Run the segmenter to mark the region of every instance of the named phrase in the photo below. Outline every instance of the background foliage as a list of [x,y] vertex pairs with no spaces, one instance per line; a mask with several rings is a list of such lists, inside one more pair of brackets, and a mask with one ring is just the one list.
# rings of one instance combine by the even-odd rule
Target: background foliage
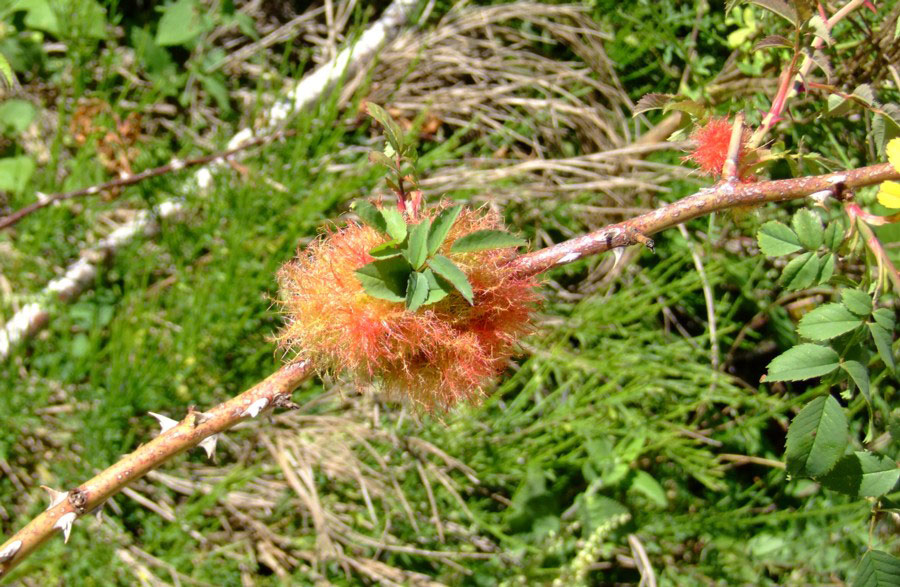
[[[866,450],[890,464],[898,458],[897,378],[886,366],[898,345],[849,358],[871,369],[865,395],[847,362],[802,383],[778,374],[776,356],[837,337],[845,347],[883,321],[850,294],[866,276],[866,258],[835,254],[836,214],[801,211],[790,205],[704,219],[658,237],[656,253],[632,250],[615,267],[611,257],[586,259],[548,274],[538,329],[485,404],[431,419],[336,382],[310,382],[294,395],[301,408],[230,433],[215,467],[192,452],[115,498],[104,523],[79,523],[67,547],[55,539],[15,572],[23,584],[306,583],[599,584],[640,581],[641,548],[661,584],[840,584],[865,575],[869,548],[897,553],[896,492],[879,502],[820,477]],[[118,253],[89,292],[70,305],[58,304],[49,327],[0,366],[0,531],[7,536],[45,506],[37,486],[71,487],[152,436],[156,425],[146,411],[176,415],[221,401],[270,373],[280,362],[270,339],[281,323],[272,303],[276,268],[358,198],[389,191],[365,153],[382,140],[361,113],[364,98],[382,103],[419,142],[421,184],[427,195],[498,206],[513,230],[540,247],[688,194],[707,182],[683,166],[679,150],[607,159],[591,155],[626,146],[664,115],[654,112],[632,119],[630,107],[647,92],[680,93],[722,115],[742,110],[757,124],[773,93],[786,53],[752,50],[755,43],[785,24],[758,6],[741,5],[728,12],[717,2],[593,2],[574,6],[435,3],[423,24],[385,51],[371,73],[347,81],[319,107],[290,121],[297,135],[256,152],[216,174],[213,188],[201,191],[182,171],[112,193],[47,208],[0,235],[0,319],[6,319],[83,250],[135,213],[169,197],[182,198],[190,214]],[[5,214],[46,193],[92,185],[111,177],[222,148],[238,128],[254,124],[278,94],[377,17],[385,3],[316,3],[302,16],[289,4],[179,0],[157,7],[143,2],[0,1],[1,47],[21,86],[0,105],[0,207]],[[823,117],[825,96],[801,95],[775,134],[776,148],[802,155],[775,163],[773,177],[884,161],[869,137],[874,115],[861,107],[841,116]],[[877,15],[861,10],[834,32],[832,82],[848,93],[868,82],[882,104],[899,101],[881,31],[895,31],[898,6],[879,1]],[[797,469],[788,424],[817,411],[847,414],[842,443]],[[811,280],[792,280],[787,267],[803,254],[818,261]],[[877,233],[897,263],[897,228],[883,226]],[[884,321],[896,314],[896,292],[879,300]],[[823,309],[841,313],[850,330],[837,332]],[[872,189],[858,197],[882,214]],[[821,274],[830,254],[839,279]]]

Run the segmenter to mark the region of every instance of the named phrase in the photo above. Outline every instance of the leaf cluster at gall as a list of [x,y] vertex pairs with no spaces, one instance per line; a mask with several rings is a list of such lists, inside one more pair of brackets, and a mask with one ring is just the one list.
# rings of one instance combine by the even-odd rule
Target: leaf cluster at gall
[[[404,214],[393,208],[379,209],[367,201],[357,201],[353,207],[362,221],[386,236],[388,240],[368,252],[375,259],[355,272],[366,293],[374,297],[394,302],[404,302],[408,311],[415,311],[423,306],[436,303],[455,291],[470,304],[474,304],[473,289],[464,272],[448,257],[439,252],[462,209],[460,205],[445,208],[432,220],[426,218],[410,225]],[[505,232],[485,229],[477,231],[456,239],[449,248],[451,255],[524,245],[524,241]]]

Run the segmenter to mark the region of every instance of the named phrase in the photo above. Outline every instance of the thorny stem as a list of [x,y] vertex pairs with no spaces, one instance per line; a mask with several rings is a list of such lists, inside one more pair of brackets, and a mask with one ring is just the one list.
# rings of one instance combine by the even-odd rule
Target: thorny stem
[[[175,456],[269,408],[290,406],[291,392],[312,373],[306,362],[286,364],[262,382],[238,396],[203,413],[190,411],[183,420],[82,485],[72,490],[0,546],[0,578],[61,528],[66,536],[76,518],[96,508],[131,482]],[[846,171],[810,177],[746,184],[724,182],[630,220],[515,258],[511,262],[521,275],[535,275],[586,256],[633,244],[653,245],[649,235],[713,212],[751,205],[791,200],[825,192],[835,194],[844,186],[851,189],[900,179],[900,173],[887,163]]]
[[[797,58],[796,53],[782,75],[778,91],[770,109],[748,143],[750,149],[758,147],[764,140],[769,131],[780,119],[788,101],[799,93],[804,86],[805,80],[814,65],[813,53],[821,49],[825,42],[821,37],[816,37],[812,43],[811,50],[804,52],[804,59],[796,74],[792,76]],[[852,12],[864,4],[867,0],[850,0],[825,22],[826,26],[829,31],[839,22],[845,18]]]
[[80,486],[68,491],[64,497],[35,518],[0,547],[0,578],[4,575],[43,543],[58,529],[63,530],[66,540],[71,525],[77,517],[101,506],[108,498],[122,490],[127,484],[141,477],[176,455],[196,446],[205,440],[274,406],[290,406],[291,392],[312,373],[305,362],[287,364],[258,384],[238,396],[215,407],[207,412],[190,411],[184,419]]
[[110,189],[133,185],[151,178],[179,171],[183,169],[207,164],[219,160],[225,160],[235,154],[248,149],[270,143],[285,137],[295,134],[297,130],[289,129],[253,138],[232,149],[191,159],[182,160],[174,159],[167,164],[100,184],[72,191],[48,195],[40,194],[38,200],[13,212],[5,217],[0,217],[0,230],[10,227],[29,215],[43,208],[55,203],[75,198],[94,195]]

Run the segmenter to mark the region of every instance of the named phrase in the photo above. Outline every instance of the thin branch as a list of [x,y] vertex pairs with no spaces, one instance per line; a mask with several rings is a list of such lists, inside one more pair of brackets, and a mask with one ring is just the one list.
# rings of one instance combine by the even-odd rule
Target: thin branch
[[262,382],[234,398],[204,413],[191,410],[179,423],[161,418],[162,433],[90,480],[64,493],[63,497],[21,529],[0,547],[0,577],[6,574],[58,530],[62,530],[66,539],[75,519],[101,506],[110,497],[119,492],[127,485],[177,455],[205,442],[209,445],[209,439],[243,421],[257,416],[264,411],[273,407],[289,407],[291,392],[312,373],[307,364],[302,362],[285,365]]
[[94,195],[112,189],[133,185],[148,179],[179,171],[183,169],[207,164],[221,160],[225,160],[239,152],[276,141],[284,137],[296,134],[296,130],[284,130],[270,134],[249,139],[237,146],[221,152],[184,160],[174,159],[167,164],[100,184],[72,191],[46,195],[39,192],[37,201],[23,207],[0,219],[0,230],[10,227],[29,215],[54,203],[81,197]]
[[651,235],[695,218],[701,217],[717,211],[801,198],[824,192],[831,193],[836,185],[842,184],[849,188],[855,188],[878,184],[884,181],[900,179],[900,173],[888,163],[876,165],[823,175],[745,184],[721,183],[645,214],[516,258],[512,263],[523,275],[536,275],[587,256],[638,243]]

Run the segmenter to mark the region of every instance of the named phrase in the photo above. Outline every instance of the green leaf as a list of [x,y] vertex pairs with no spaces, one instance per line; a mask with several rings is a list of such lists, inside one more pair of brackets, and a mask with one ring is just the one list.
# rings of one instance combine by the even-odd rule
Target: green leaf
[[435,255],[443,243],[463,208],[461,205],[446,208],[440,212],[433,222],[428,237],[428,256]]
[[893,491],[900,477],[900,470],[893,459],[867,451],[856,451],[855,453],[844,455],[830,472],[819,479],[822,485],[832,490],[847,494],[853,497],[879,497]]
[[871,314],[876,324],[887,330],[892,334],[895,324],[895,316],[888,308],[881,308],[876,310]]
[[766,381],[796,381],[809,379],[827,374],[839,367],[839,355],[830,347],[809,343],[805,343],[794,346],[772,360],[767,367]]
[[830,116],[841,116],[849,112],[853,104],[853,102],[837,94],[828,95],[827,106],[827,114]]
[[783,270],[780,282],[789,290],[799,290],[809,287],[815,280],[819,274],[820,266],[819,258],[813,252],[807,252],[791,260]]
[[0,52],[0,74],[2,77],[3,84],[5,88],[10,89],[17,85],[17,81],[12,68],[7,58]]
[[679,97],[673,94],[649,93],[641,97],[634,106],[632,116],[635,117],[645,112],[657,109],[661,109],[674,100]]
[[895,587],[900,584],[900,559],[886,552],[875,550],[869,550],[862,557],[857,567],[856,576],[852,587]]
[[656,479],[646,472],[641,470],[636,470],[631,484],[631,488],[641,493],[657,506],[662,507],[668,507],[668,502],[665,491]]
[[871,405],[868,369],[861,363],[854,360],[847,360],[841,363],[841,368],[848,373],[848,374],[864,396],[867,402]]
[[409,276],[406,295],[406,306],[409,311],[414,312],[425,303],[429,293],[429,286],[427,277],[419,272],[413,271]]
[[448,258],[442,255],[436,255],[428,260],[429,267],[439,276],[447,280],[463,297],[471,305],[473,305],[474,293],[466,275]]
[[452,245],[450,251],[454,253],[474,252],[493,249],[522,246],[527,242],[508,233],[502,231],[485,229],[473,232],[455,240]]
[[842,219],[837,219],[830,222],[826,227],[823,240],[825,245],[833,252],[837,252],[844,240],[845,227]]
[[832,253],[826,253],[821,259],[821,265],[818,276],[816,280],[817,284],[823,284],[828,282],[834,274],[835,264],[835,255]]
[[396,209],[392,207],[386,207],[380,211],[386,223],[386,231],[396,242],[401,242],[406,238],[408,229],[406,222],[402,214]]
[[31,29],[49,32],[55,36],[59,36],[60,30],[58,18],[47,0],[18,0],[11,9],[14,11],[26,10],[26,15],[24,21],[25,26]]
[[384,130],[387,141],[396,153],[402,154],[404,150],[403,139],[403,134],[400,128],[390,115],[380,106],[372,102],[366,104],[369,115],[380,123]]
[[805,338],[817,341],[822,341],[830,339],[855,329],[862,324],[862,319],[855,315],[842,305],[837,303],[829,303],[818,307],[804,315],[798,326],[798,333]]
[[203,21],[196,0],[177,0],[176,2],[166,5],[162,10],[163,14],[159,21],[155,41],[158,46],[173,46],[188,43],[203,32]]
[[884,363],[892,372],[896,372],[896,365],[892,350],[893,332],[885,328],[877,322],[867,324],[877,349],[879,355]]
[[370,162],[382,165],[393,171],[398,171],[396,160],[383,153],[376,151],[371,151],[368,155]]
[[428,281],[428,296],[423,305],[427,305],[435,303],[443,299],[454,289],[452,285],[444,279],[434,274],[435,273],[429,268],[422,271]]
[[810,250],[816,250],[823,244],[824,229],[818,216],[812,211],[808,209],[800,209],[794,216],[792,220],[792,227],[798,238],[801,245]]
[[842,291],[841,297],[843,305],[851,312],[862,317],[868,317],[872,312],[873,308],[871,296],[863,291],[855,289],[846,289]]
[[397,242],[392,240],[372,248],[369,252],[370,255],[376,259],[385,259],[400,256],[403,252],[403,250]]
[[25,155],[20,156],[0,159],[0,190],[15,193],[22,193],[25,189],[35,169],[35,164],[32,158]]
[[0,129],[4,134],[11,135],[17,135],[26,129],[32,122],[36,115],[36,109],[30,102],[16,99],[4,101],[0,106]]
[[384,217],[381,212],[372,204],[365,200],[358,200],[351,204],[351,209],[358,215],[361,221],[382,233],[387,234],[387,225]]
[[401,257],[396,257],[372,262],[355,271],[356,275],[366,292],[373,297],[394,302],[405,302],[407,286],[412,269],[406,260]]
[[413,268],[418,269],[423,265],[428,255],[427,243],[429,231],[431,227],[431,221],[426,219],[411,227],[406,251],[406,256]]
[[818,477],[831,471],[841,458],[848,443],[848,430],[846,417],[840,404],[829,394],[810,401],[793,419],[788,430],[785,455],[787,470],[790,474]]
[[800,242],[797,236],[789,227],[782,223],[774,220],[765,223],[759,230],[757,236],[758,242],[761,252],[767,256],[782,256],[796,252],[802,249]]

